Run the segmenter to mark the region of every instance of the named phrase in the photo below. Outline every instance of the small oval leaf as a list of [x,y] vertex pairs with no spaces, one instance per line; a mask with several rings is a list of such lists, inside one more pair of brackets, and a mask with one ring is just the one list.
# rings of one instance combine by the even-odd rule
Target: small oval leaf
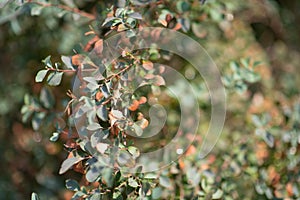
[[47,74],[47,73],[49,70],[44,69],[39,71],[38,72],[35,78],[35,82],[42,82]]

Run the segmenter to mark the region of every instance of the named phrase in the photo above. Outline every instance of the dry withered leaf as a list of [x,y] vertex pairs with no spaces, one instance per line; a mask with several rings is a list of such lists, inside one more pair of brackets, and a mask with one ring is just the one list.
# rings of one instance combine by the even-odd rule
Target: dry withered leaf
[[136,111],[138,109],[139,105],[139,101],[135,100],[133,100],[132,104],[127,108],[131,111]]
[[95,96],[95,99],[98,101],[100,101],[104,95],[103,94],[102,92],[98,91]]
[[142,65],[144,69],[148,70],[152,70],[154,66],[152,62],[150,61],[143,61],[143,64]]
[[79,54],[75,54],[77,55],[72,56],[72,64],[76,66],[80,66],[82,63],[84,59],[84,56]]

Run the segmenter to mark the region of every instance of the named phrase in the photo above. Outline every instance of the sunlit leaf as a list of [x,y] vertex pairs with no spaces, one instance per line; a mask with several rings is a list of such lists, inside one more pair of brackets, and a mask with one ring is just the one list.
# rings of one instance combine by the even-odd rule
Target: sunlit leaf
[[223,191],[219,189],[212,195],[212,199],[221,199],[223,195]]
[[44,70],[40,70],[36,75],[35,80],[37,82],[42,82],[47,74],[49,70],[43,69]]
[[167,177],[165,176],[160,176],[159,178],[159,182],[161,186],[168,188],[171,188],[172,186],[171,180]]
[[80,187],[77,181],[71,179],[67,179],[65,182],[66,188],[73,191],[79,191],[80,189]]
[[74,165],[81,161],[82,160],[84,159],[81,157],[71,157],[69,158],[68,158],[63,162],[59,171],[59,174],[63,174],[64,173]]
[[109,145],[110,144],[102,143],[98,143],[96,146],[97,150],[102,154],[104,154],[107,149]]
[[50,138],[50,141],[54,142],[57,141],[59,137],[59,133],[55,132],[54,132]]
[[43,60],[42,61],[47,67],[52,68],[54,67],[52,67],[51,56],[50,55],[48,56]]
[[62,60],[66,67],[72,70],[74,70],[74,68],[72,64],[72,58],[67,56],[61,56],[61,60]]
[[44,87],[43,87],[40,94],[40,100],[44,106],[44,107],[49,109],[53,107],[55,103],[55,100],[53,95],[49,89]]
[[108,113],[105,105],[100,105],[97,110],[97,116],[103,121],[107,121],[108,119]]
[[101,124],[95,123],[91,124],[90,123],[87,127],[87,130],[94,131],[98,130],[102,128],[100,125]]
[[132,179],[134,178],[129,178],[128,181],[128,185],[134,188],[138,187],[139,185],[136,180]]
[[39,200],[39,198],[37,194],[33,192],[31,195],[31,200]]
[[48,84],[51,86],[58,86],[61,82],[63,74],[63,72],[51,72],[48,77],[47,80]]

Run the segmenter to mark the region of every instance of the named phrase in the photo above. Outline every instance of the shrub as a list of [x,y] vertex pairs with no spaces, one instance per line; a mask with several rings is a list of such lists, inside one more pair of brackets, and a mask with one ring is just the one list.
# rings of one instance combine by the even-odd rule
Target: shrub
[[[66,21],[70,24],[81,24],[80,31],[85,32],[85,37],[80,42],[86,43],[80,48],[76,48],[73,55],[55,57],[47,56],[42,62],[45,67],[38,70],[34,81],[44,84],[39,95],[25,95],[21,111],[24,123],[30,121],[34,131],[44,131],[49,133],[50,125],[54,122],[55,129],[49,138],[51,142],[62,141],[67,154],[66,159],[62,162],[59,173],[63,174],[72,169],[75,173],[65,181],[66,188],[74,192],[72,199],[216,199],[299,198],[299,162],[299,100],[291,100],[299,91],[279,94],[277,89],[267,81],[271,79],[267,61],[259,47],[253,45],[255,41],[253,34],[244,21],[235,18],[235,13],[250,4],[232,1],[223,2],[213,1],[143,1],[139,0],[123,1],[92,1],[83,3],[70,1],[62,3],[38,1],[27,2],[21,6],[21,10],[42,18],[57,16],[61,19],[53,22]],[[218,146],[210,153],[219,135],[219,128],[223,128],[225,98],[223,84],[227,92],[227,116],[228,122],[225,126]],[[68,89],[66,99],[53,86],[60,86]],[[221,77],[215,64],[204,50],[198,49],[198,42],[206,48],[219,68]],[[32,199],[38,199],[37,194],[32,194]],[[194,64],[201,64],[200,71]],[[210,121],[217,119],[215,124]]]

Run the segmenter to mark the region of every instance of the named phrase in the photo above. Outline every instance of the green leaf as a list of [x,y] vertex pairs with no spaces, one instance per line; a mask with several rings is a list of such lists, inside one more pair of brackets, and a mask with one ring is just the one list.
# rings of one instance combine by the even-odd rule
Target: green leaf
[[101,128],[100,124],[96,123],[92,123],[94,124],[89,124],[87,128],[87,130],[94,131],[101,129]]
[[113,176],[113,170],[110,168],[104,168],[102,172],[102,176],[106,183],[108,187],[111,187],[112,186],[114,181]]
[[236,62],[232,61],[234,62],[230,62],[230,66],[231,70],[235,72],[236,71],[240,68],[240,67],[237,62]]
[[59,171],[59,174],[63,174],[64,173],[74,165],[81,161],[82,160],[84,159],[81,157],[70,157],[72,158],[68,158],[63,162]]
[[23,105],[21,109],[21,114],[24,114],[30,110],[30,107],[26,105]]
[[31,195],[31,200],[39,200],[39,198],[37,194],[33,192]]
[[97,110],[97,116],[103,121],[107,121],[108,119],[108,115],[107,110],[105,105],[100,105],[98,109]]
[[250,58],[243,58],[245,59],[241,59],[241,62],[245,68],[248,68],[250,63]]
[[196,22],[192,23],[191,27],[193,32],[195,35],[196,36],[200,38],[202,38],[206,36],[207,35],[207,31],[204,26],[200,23],[194,23]]
[[102,26],[103,26],[109,23],[110,22],[111,22],[116,19],[118,18],[114,17],[107,17],[103,23]]
[[95,78],[93,77],[84,77],[83,79],[88,82],[87,87],[88,88],[92,91],[93,91],[99,88],[99,86]]
[[42,6],[35,6],[31,8],[31,16],[39,16],[41,13],[44,7]]
[[102,169],[95,166],[91,166],[87,172],[85,176],[88,182],[92,182],[96,181],[100,174]]
[[101,200],[101,194],[99,193],[94,193],[96,194],[91,195],[89,199],[90,200]]
[[244,83],[239,81],[239,82],[236,83],[234,87],[234,88],[236,91],[237,92],[240,94],[243,94],[247,89],[247,85]]
[[54,104],[55,104],[55,100],[53,96],[53,95],[49,89],[44,87],[45,88],[42,88],[40,95],[40,100],[42,104],[43,104],[45,108],[49,108],[47,109],[53,108]]
[[35,82],[42,82],[47,74],[47,73],[49,70],[44,69],[39,71],[38,70],[38,74],[37,72],[35,79]]
[[67,179],[65,182],[65,185],[67,189],[74,191],[79,191],[80,189],[80,187],[77,181],[71,179]]
[[124,117],[122,112],[118,110],[112,110],[111,112],[113,116],[117,118],[118,119],[120,119]]
[[133,127],[134,131],[137,136],[142,136],[143,132],[143,130],[140,126],[135,123],[134,123],[132,127]]
[[161,186],[168,188],[171,188],[172,186],[171,182],[169,178],[165,176],[160,176],[159,178],[159,182]]
[[100,89],[106,99],[107,98],[110,96],[110,92],[109,89],[105,83],[104,85],[100,87]]
[[131,146],[129,147],[128,148],[129,153],[134,157],[132,158],[136,159],[140,154],[140,153],[139,149],[133,146]]
[[260,118],[256,115],[252,115],[252,121],[256,127],[262,127],[263,125]]
[[212,195],[212,199],[221,199],[223,195],[223,191],[219,189]]
[[246,78],[245,78],[248,82],[253,83],[254,83],[260,80],[260,75],[253,72],[249,72],[251,73],[248,73]]
[[63,72],[51,72],[47,79],[48,84],[51,86],[58,86],[61,82],[63,74]]
[[37,113],[39,112],[36,112],[33,117],[32,120],[32,126],[35,131],[36,131],[40,128],[42,121],[46,115],[47,114],[43,112]]
[[62,60],[66,67],[72,70],[74,70],[74,66],[73,68],[71,57],[65,56],[61,56],[61,60]]
[[142,20],[143,18],[141,14],[136,12],[129,14],[128,16],[132,18]]
[[261,64],[263,62],[259,61],[255,61],[253,64],[253,67],[255,67]]
[[274,146],[274,139],[273,135],[268,132],[269,131],[266,131],[263,137],[264,140],[270,148],[273,148]]
[[189,31],[191,26],[190,21],[188,18],[179,18],[178,21],[181,25],[181,29],[185,32],[188,32]]
[[25,94],[24,97],[24,104],[26,105],[30,105],[32,101],[32,97],[28,94]]
[[123,200],[123,199],[122,195],[120,191],[117,191],[113,193],[113,199],[116,200]]
[[98,143],[96,146],[97,150],[102,154],[104,154],[107,149],[109,145],[110,144],[102,143]]
[[119,154],[117,158],[118,163],[122,166],[126,166],[133,167],[135,163],[134,159],[132,157],[127,151],[121,150],[119,153]]
[[48,56],[43,60],[42,61],[47,67],[52,68],[54,67],[52,67],[51,56],[50,55]]
[[189,168],[187,171],[187,177],[189,182],[194,186],[198,185],[200,181],[201,178],[200,173],[198,173],[196,168],[192,167],[193,168]]
[[72,197],[71,200],[77,200],[81,198],[79,197],[82,197],[86,195],[86,194],[81,191],[77,191]]
[[24,123],[28,122],[29,119],[34,112],[35,111],[29,110],[27,111],[29,112],[24,113],[22,117],[22,122]]
[[153,189],[152,192],[152,198],[155,199],[160,199],[162,195],[163,190],[161,189],[163,188],[157,187]]
[[138,187],[139,185],[135,179],[131,178],[129,178],[128,181],[128,185],[134,188]]
[[208,183],[207,185],[207,181],[204,177],[201,181],[201,188],[207,193],[209,193],[211,189],[211,187]]
[[181,13],[188,11],[190,8],[190,4],[188,2],[182,1],[178,1],[176,5],[178,11]]
[[145,175],[144,178],[145,179],[155,179],[159,176],[157,174],[153,173],[149,173]]
[[60,134],[56,132],[54,132],[50,138],[50,141],[54,142],[58,140]]

